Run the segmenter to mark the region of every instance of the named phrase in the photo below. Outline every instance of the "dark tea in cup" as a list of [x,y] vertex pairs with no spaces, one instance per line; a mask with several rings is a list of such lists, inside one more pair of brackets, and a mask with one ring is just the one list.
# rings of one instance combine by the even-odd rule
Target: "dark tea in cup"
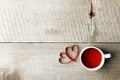
[[101,64],[102,56],[101,54],[97,49],[93,48],[88,48],[90,49],[86,49],[83,53],[82,57],[81,58],[84,65],[89,68],[94,68],[98,66],[99,66],[100,62]]

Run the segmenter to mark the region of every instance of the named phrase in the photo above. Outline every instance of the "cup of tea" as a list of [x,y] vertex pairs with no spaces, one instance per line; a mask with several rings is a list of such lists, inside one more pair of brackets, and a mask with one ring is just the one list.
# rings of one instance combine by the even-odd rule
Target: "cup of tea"
[[92,71],[100,70],[98,69],[102,68],[103,64],[104,66],[105,59],[110,58],[111,58],[111,54],[110,53],[106,54],[104,54],[102,50],[98,48],[93,46],[88,46],[90,47],[86,47],[83,49],[82,50],[80,53],[80,61],[81,65],[87,70]]

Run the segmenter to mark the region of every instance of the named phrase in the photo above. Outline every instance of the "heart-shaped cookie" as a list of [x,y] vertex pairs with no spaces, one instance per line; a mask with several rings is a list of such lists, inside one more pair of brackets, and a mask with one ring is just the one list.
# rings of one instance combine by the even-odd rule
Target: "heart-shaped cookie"
[[66,53],[67,52],[61,52],[60,55],[59,62],[63,64],[64,64],[68,63],[72,61],[68,56]]
[[68,56],[72,61],[76,61],[79,54],[79,46],[75,45],[71,46],[70,46],[65,49],[66,53]]
[[74,45],[72,46],[66,47],[65,52],[60,53],[60,55],[59,62],[64,64],[67,63],[74,61],[76,61],[79,54],[79,46],[78,45]]

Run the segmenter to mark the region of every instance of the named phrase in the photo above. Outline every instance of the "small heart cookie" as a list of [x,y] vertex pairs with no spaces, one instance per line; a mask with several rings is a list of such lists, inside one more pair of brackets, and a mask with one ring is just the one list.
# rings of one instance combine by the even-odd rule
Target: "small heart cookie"
[[64,52],[60,53],[60,55],[59,62],[63,64],[64,64],[68,63],[72,61],[68,56],[66,53],[67,52]]

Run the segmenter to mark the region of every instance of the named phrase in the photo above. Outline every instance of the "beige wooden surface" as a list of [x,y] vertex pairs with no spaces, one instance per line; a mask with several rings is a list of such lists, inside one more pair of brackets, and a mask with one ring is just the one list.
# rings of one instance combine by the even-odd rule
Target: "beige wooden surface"
[[120,4],[119,6],[120,0],[92,0],[94,8],[95,8],[96,16],[92,18],[92,23],[89,17],[89,15],[91,4],[91,0],[0,0],[0,42],[119,42],[120,40]]
[[[120,44],[114,43],[1,43],[0,46],[0,80],[120,80]],[[108,60],[107,61],[101,70],[99,70],[95,72],[86,71],[83,67],[82,68],[79,61],[79,57],[77,61],[78,62],[75,62],[67,64],[61,64],[58,62],[59,54],[62,51],[64,51],[64,48],[67,46],[73,45],[71,44],[76,44],[80,46],[81,49],[87,46],[93,45],[91,46],[96,46],[112,54],[112,58]]]
[[[89,15],[91,6],[91,0],[0,0],[0,42],[57,42],[55,43],[0,43],[0,80],[69,80],[120,80],[120,48],[119,50],[120,44],[118,43],[58,43],[61,42],[119,42],[120,40],[120,0],[92,0],[93,5],[96,14],[91,20]],[[109,60],[107,62],[101,70],[94,72],[90,72],[81,67],[80,63],[78,58],[77,63],[72,63],[63,65],[58,62],[59,54],[67,46],[71,45],[73,44],[78,44],[82,48],[86,46],[93,45],[112,53],[112,58]]]

